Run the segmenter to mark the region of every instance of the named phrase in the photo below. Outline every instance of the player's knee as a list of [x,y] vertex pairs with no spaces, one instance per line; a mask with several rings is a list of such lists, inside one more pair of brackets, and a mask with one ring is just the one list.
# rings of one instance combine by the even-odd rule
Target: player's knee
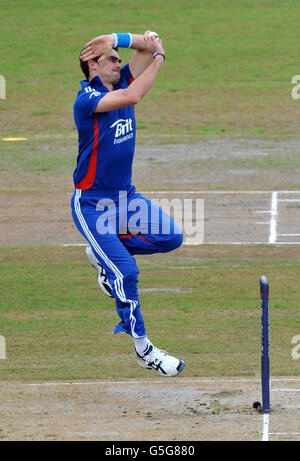
[[116,296],[123,302],[127,302],[127,300],[138,300],[138,274],[139,272],[136,264],[134,260],[134,262],[127,264],[125,268],[122,268],[122,278],[117,284]]
[[135,261],[134,259],[129,263],[127,263],[125,268],[122,271],[123,280],[126,281],[130,281],[130,283],[137,283],[138,279],[138,274],[139,272]]
[[169,238],[167,239],[166,246],[166,251],[170,251],[174,250],[178,248],[182,245],[183,239],[183,234],[182,232],[178,227],[175,232],[169,235]]

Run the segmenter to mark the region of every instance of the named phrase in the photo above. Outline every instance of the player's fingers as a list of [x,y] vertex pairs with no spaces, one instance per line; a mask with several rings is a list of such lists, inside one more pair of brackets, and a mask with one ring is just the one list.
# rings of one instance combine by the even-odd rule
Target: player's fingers
[[91,41],[87,42],[84,46],[83,49],[85,49],[90,46],[91,46],[92,42],[93,41]]
[[104,54],[102,55],[101,55],[98,61],[99,62],[105,61],[104,60],[108,57],[106,56],[108,55]]
[[90,44],[88,47],[84,48],[81,52],[81,57],[83,57],[90,53],[92,50],[92,48]]
[[96,56],[93,54],[86,54],[88,55],[80,56],[80,58],[81,60],[86,62],[87,61],[94,58]]
[[80,55],[80,59],[84,61],[87,61],[96,57],[97,55],[97,53],[92,49],[90,49],[86,51]]
[[89,55],[83,55],[85,56],[80,55],[80,60],[81,60],[85,62],[89,60],[90,59],[91,59]]
[[144,35],[144,41],[146,45],[146,46],[150,46],[151,42],[150,39],[151,37],[149,36],[150,32],[151,31],[146,31]]
[[86,61],[94,59],[96,56],[95,54],[92,54],[88,55],[85,59]]
[[148,38],[150,44],[153,46],[153,44],[155,44],[157,40],[156,39],[154,35],[150,35]]

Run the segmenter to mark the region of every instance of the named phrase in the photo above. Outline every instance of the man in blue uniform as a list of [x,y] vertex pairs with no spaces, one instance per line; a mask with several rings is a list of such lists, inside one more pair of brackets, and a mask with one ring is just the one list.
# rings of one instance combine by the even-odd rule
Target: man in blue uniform
[[[152,202],[136,192],[135,188],[132,184],[132,166],[135,144],[135,133],[136,129],[134,107],[150,89],[165,59],[162,42],[154,32],[146,31],[144,35],[126,33],[105,35],[97,37],[85,45],[80,58],[80,64],[86,78],[81,83],[82,88],[78,93],[74,106],[74,117],[79,137],[79,149],[74,177],[75,190],[71,202],[73,219],[77,227],[89,244],[86,251],[89,261],[98,270],[98,283],[104,292],[115,299],[117,312],[121,320],[113,332],[126,332],[133,338],[138,364],[144,368],[156,370],[161,376],[175,376],[184,368],[184,362],[155,347],[148,339],[140,307],[137,287],[138,279],[138,269],[133,255],[167,252],[179,247],[182,242],[182,232],[170,217]],[[129,63],[122,67],[118,49],[123,47],[131,48],[135,51]]]

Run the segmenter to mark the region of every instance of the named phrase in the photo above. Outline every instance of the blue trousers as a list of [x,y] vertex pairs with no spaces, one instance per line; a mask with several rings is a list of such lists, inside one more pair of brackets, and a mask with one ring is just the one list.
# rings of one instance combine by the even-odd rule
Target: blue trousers
[[112,294],[116,301],[116,309],[121,321],[114,329],[115,333],[122,331],[127,333],[134,338],[142,338],[146,336],[146,331],[140,307],[138,292],[138,268],[133,254],[148,254],[169,252],[179,247],[182,243],[183,237],[182,232],[170,216],[152,201],[137,193],[134,186],[129,186],[125,191],[83,191],[76,189],[71,200],[72,215],[77,228],[89,243],[97,259],[106,271],[107,277],[112,287]]

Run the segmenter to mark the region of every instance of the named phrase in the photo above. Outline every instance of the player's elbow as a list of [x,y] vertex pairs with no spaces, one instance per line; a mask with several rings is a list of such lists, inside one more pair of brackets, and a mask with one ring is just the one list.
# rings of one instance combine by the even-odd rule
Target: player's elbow
[[139,103],[142,98],[143,97],[139,95],[135,95],[133,99],[134,103],[133,101],[133,105],[135,105]]
[[129,91],[128,94],[128,101],[130,105],[134,105],[138,104],[141,99],[142,99],[142,95],[141,95],[136,91]]

